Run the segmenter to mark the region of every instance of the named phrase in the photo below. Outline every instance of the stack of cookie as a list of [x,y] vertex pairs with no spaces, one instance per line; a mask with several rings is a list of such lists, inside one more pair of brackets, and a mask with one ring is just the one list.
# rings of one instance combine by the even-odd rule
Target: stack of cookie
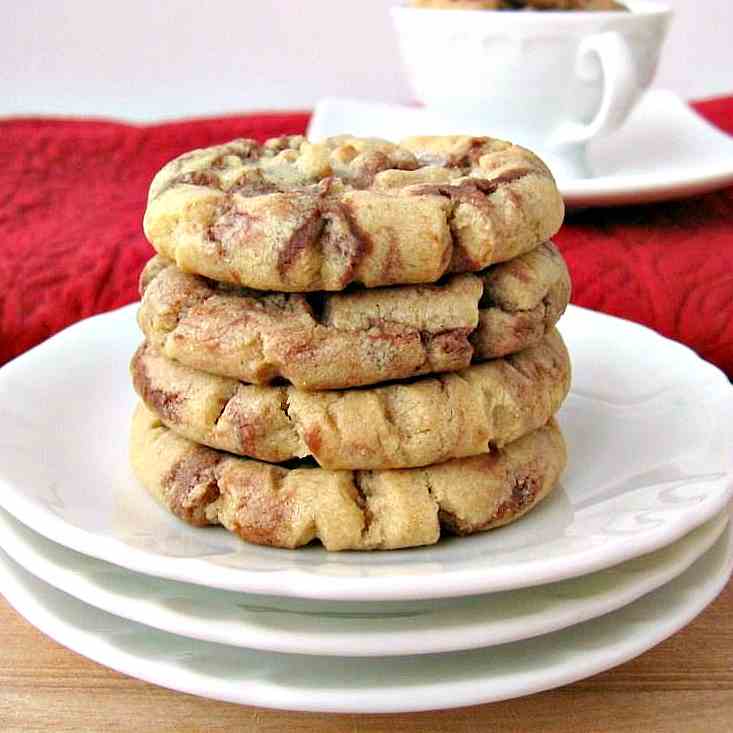
[[463,536],[505,524],[525,514],[552,490],[566,462],[565,446],[554,417],[570,387],[570,359],[555,325],[568,303],[571,285],[562,257],[549,239],[561,226],[564,205],[549,170],[533,153],[500,140],[456,136],[407,139],[398,145],[379,140],[339,137],[312,145],[300,137],[283,137],[260,144],[247,139],[186,154],[164,166],[152,183],[144,224],[146,235],[158,253],[143,270],[138,321],[145,339],[131,361],[132,380],[142,402],[133,418],[131,458],[140,481],[177,517],[196,526],[220,524],[249,542],[293,549],[319,539],[328,550],[392,549],[436,543],[442,530]]

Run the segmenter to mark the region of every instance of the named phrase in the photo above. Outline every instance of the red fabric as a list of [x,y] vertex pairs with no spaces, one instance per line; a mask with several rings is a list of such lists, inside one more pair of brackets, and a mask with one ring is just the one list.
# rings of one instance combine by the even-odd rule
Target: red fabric
[[[279,134],[304,132],[308,118],[306,113],[262,114],[144,126],[85,120],[9,119],[0,123],[0,364],[78,320],[135,301],[138,273],[152,251],[140,231],[149,179],[167,160],[189,149],[218,143],[241,136],[263,139]],[[556,240],[566,256],[574,281],[574,303],[638,321],[686,344],[733,376],[733,187],[724,191],[678,202],[616,209],[593,209],[569,218]],[[697,111],[733,135],[733,97],[697,104]]]

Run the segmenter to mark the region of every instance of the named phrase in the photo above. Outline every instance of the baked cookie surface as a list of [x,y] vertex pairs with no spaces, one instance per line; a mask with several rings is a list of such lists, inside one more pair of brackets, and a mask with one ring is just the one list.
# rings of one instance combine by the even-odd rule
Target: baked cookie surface
[[495,358],[514,353],[539,343],[557,323],[569,304],[572,290],[570,277],[565,261],[555,246],[548,242],[521,256],[494,266],[479,274],[482,280],[483,292],[479,305],[479,324],[469,338],[474,348],[474,358],[479,360]]
[[476,274],[452,275],[437,285],[420,285],[358,290],[352,292],[314,295],[268,294],[234,288],[182,271],[157,255],[146,265],[141,278],[142,301],[137,320],[148,342],[169,359],[200,370],[255,384],[267,384],[283,378],[302,390],[341,389],[427,374],[462,370],[475,361],[502,356],[538,343],[560,318],[570,299],[570,280],[563,258],[552,243],[544,243],[530,252]]
[[614,0],[410,0],[409,6],[417,8],[434,9],[489,10],[521,10],[530,11],[534,10],[549,11],[608,11],[629,10],[626,6]]
[[569,391],[571,371],[568,352],[557,330],[551,331],[539,344],[512,355],[471,366],[459,372],[370,388],[323,392],[304,392],[291,387],[253,385],[195,370],[168,360],[148,344],[140,347],[130,362],[134,387],[146,406],[170,429],[192,441],[237,454],[275,462],[312,456],[322,467],[332,469],[378,469],[423,466],[455,458],[485,453],[491,445],[502,446],[542,426],[556,413]]
[[286,468],[241,458],[195,444],[163,426],[156,416],[140,405],[134,414],[130,443],[130,458],[137,477],[153,496],[178,518],[195,526],[222,525],[249,543],[294,549],[319,538],[327,550],[384,550],[433,544],[440,538],[441,530],[466,536],[512,522],[528,512],[553,489],[566,464],[566,447],[554,420],[507,446],[479,456],[458,459],[425,468],[384,471],[329,471],[317,468]]
[[531,250],[557,232],[564,216],[564,204],[549,170],[535,154],[510,143],[489,138],[458,136],[408,138],[398,145],[382,140],[343,136],[312,144],[297,135],[259,143],[245,139],[185,154],[167,164],[152,180],[144,222],[145,234],[158,253],[175,262],[180,269],[219,281],[264,290],[299,292],[342,290],[352,282],[368,287],[435,282],[447,272],[473,272]]

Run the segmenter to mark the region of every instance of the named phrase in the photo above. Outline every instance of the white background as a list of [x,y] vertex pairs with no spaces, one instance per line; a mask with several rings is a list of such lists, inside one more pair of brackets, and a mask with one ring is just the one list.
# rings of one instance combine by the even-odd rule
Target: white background
[[[258,109],[309,108],[322,96],[346,96],[406,102],[410,96],[401,68],[387,10],[396,0],[280,0],[272,3],[250,0],[208,0],[93,2],[89,0],[6,0],[2,12],[4,37],[0,47],[0,115],[32,114],[81,114],[145,120]],[[655,86],[671,89],[688,98],[702,98],[733,91],[733,2],[729,0],[668,0],[677,13]]]

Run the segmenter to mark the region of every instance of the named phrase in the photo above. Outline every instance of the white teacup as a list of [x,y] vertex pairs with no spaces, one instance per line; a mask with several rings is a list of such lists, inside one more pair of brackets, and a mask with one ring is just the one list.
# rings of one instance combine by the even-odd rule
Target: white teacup
[[511,11],[420,9],[399,6],[391,9],[409,79],[418,101],[462,132],[487,134],[520,143],[541,153],[560,177],[582,177],[588,175],[585,156],[586,143],[620,127],[644,90],[651,83],[672,14],[669,8],[658,2],[628,1],[630,12],[566,11],[515,12]]

